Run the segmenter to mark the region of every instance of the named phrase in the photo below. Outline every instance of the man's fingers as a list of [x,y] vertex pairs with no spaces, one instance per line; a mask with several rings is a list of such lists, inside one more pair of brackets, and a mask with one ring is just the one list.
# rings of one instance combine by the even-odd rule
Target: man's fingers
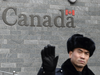
[[44,50],[43,51],[42,49],[41,54],[42,59],[45,57]]
[[45,56],[48,57],[49,57],[49,50],[47,46],[44,48],[44,50]]
[[53,57],[54,59],[55,55],[55,46],[54,46],[49,45],[45,46],[43,50],[41,52],[42,58],[47,57]]
[[57,64],[59,56],[56,56],[54,60],[54,63]]
[[55,56],[55,46],[52,46],[51,49],[51,53],[54,58]]

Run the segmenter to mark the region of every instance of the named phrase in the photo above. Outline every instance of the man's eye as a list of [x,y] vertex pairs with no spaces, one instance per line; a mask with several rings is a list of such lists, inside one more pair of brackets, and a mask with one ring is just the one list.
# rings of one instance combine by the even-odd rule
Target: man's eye
[[87,55],[89,55],[89,53],[84,53]]
[[77,51],[80,53],[83,51],[79,50]]

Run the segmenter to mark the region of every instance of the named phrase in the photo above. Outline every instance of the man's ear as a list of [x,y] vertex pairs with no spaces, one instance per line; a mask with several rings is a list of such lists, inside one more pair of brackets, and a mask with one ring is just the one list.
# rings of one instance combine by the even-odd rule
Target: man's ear
[[73,57],[72,56],[72,53],[74,52],[70,51],[69,52],[69,58]]

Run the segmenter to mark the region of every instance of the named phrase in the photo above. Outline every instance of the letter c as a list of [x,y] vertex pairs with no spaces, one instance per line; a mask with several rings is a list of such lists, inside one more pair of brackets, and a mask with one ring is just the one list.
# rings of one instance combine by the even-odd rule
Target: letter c
[[17,9],[12,7],[9,7],[5,9],[2,15],[2,18],[5,24],[6,23],[8,25],[12,26],[16,24],[17,20],[15,20],[15,22],[11,24],[12,23],[8,23],[6,18],[7,12],[9,9],[13,9],[15,13],[16,16],[17,12]]

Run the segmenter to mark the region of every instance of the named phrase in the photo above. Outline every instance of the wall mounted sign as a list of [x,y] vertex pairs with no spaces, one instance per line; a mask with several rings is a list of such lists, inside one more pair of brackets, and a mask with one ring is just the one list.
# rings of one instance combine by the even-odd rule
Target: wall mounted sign
[[[51,27],[55,26],[59,28],[62,27],[75,28],[74,24],[74,20],[73,16],[75,15],[75,11],[74,10],[70,11],[66,10],[60,10],[58,11],[62,14],[54,17],[56,18],[52,18],[52,17],[48,15],[43,15],[45,16],[41,17],[38,15],[34,15],[30,14],[27,18],[26,14],[23,14],[17,13],[17,8],[13,7],[9,7],[5,9],[2,14],[2,19],[4,23],[10,26],[15,26],[13,25],[17,24],[21,26],[26,26],[39,27],[43,27],[41,26],[47,27]],[[7,19],[7,14],[10,9],[12,13],[13,12],[15,13],[13,14],[17,17],[15,17],[13,22],[12,23],[7,20],[8,18]],[[29,19],[30,20],[30,24],[28,24],[27,20]],[[61,22],[59,25],[58,20],[58,19],[62,20],[59,22]],[[35,25],[35,19],[37,19],[37,23]],[[44,21],[40,20],[42,19],[46,20]],[[54,25],[51,24],[53,21]],[[72,16],[67,16],[70,15]],[[65,18],[66,16],[66,20]]]

